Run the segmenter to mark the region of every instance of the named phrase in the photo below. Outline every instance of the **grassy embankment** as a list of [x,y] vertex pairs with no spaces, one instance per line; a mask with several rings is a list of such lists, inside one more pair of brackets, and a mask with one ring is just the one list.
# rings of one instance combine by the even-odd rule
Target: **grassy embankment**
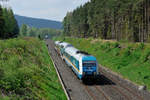
[[56,38],[55,40],[63,40],[72,44],[76,47],[81,50],[87,51],[89,53],[93,55],[97,58],[99,63],[115,72],[116,72],[122,75],[123,77],[128,79],[138,84],[148,86],[149,91],[150,89],[150,46],[149,44],[137,43],[127,43],[111,41],[107,41],[101,40],[99,39],[95,40],[91,38],[87,39],[83,39],[63,38]]
[[19,39],[1,40],[0,41],[0,100],[10,100],[8,99],[15,100],[30,100],[28,99],[37,100],[64,100],[67,98],[66,97],[60,83],[56,73],[55,69],[49,56],[47,48],[44,42],[37,39],[31,38],[21,38],[23,39],[17,38]]

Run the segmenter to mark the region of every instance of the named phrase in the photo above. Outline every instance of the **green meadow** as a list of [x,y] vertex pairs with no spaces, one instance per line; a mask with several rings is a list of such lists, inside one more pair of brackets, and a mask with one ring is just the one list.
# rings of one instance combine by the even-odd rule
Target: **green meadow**
[[55,69],[49,56],[47,46],[46,48],[45,42],[35,38],[31,38],[27,37],[25,38],[20,38],[5,40],[0,40],[0,100],[65,100],[67,99],[57,76]]
[[81,50],[83,50],[95,56],[100,64],[123,76],[123,77],[132,81],[140,85],[146,85],[150,91],[150,44],[138,43],[119,42],[113,41],[89,38],[88,39],[78,38],[64,38],[56,37],[58,38],[54,38],[54,40],[59,40],[68,42],[75,46],[77,48]]

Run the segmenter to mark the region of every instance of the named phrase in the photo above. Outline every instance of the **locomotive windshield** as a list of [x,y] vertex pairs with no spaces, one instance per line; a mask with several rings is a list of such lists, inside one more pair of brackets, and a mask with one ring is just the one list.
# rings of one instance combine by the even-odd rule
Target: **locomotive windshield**
[[84,67],[95,67],[96,65],[96,61],[84,61],[83,64]]

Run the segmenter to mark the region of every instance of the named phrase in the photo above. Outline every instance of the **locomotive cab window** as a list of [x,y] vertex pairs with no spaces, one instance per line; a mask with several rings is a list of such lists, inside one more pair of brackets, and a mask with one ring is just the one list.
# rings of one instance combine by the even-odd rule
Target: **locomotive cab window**
[[96,66],[96,62],[83,62],[83,66],[86,67],[95,67]]

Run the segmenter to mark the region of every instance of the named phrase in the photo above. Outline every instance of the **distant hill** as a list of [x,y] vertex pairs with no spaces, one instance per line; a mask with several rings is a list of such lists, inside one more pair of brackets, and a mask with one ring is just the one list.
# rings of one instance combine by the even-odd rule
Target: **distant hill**
[[62,27],[62,23],[58,21],[46,20],[47,19],[34,18],[28,17],[17,15],[15,15],[15,17],[20,27],[22,24],[26,24],[31,27],[42,28],[46,28],[61,29]]

